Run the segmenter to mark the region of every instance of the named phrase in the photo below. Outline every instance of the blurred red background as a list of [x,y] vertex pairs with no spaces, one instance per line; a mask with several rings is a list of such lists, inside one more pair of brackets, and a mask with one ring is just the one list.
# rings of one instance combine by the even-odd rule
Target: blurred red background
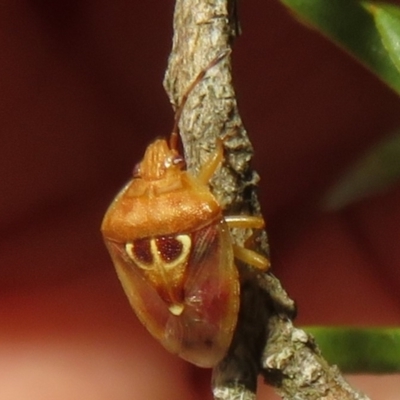
[[[0,279],[0,397],[6,399],[152,399],[209,399],[209,372],[192,367],[165,352],[138,323],[123,294],[101,240],[99,228],[103,213],[117,190],[128,179],[133,165],[140,159],[147,144],[157,136],[169,135],[174,117],[161,83],[171,45],[173,1],[149,1],[145,2],[90,0],[55,2],[44,0],[4,0],[0,8],[0,118],[1,124]],[[260,194],[270,240],[273,270],[299,304],[298,324],[345,324],[388,325],[400,323],[400,246],[400,187],[332,214],[320,212],[318,202],[323,193],[357,156],[400,125],[399,98],[343,52],[315,33],[299,25],[277,1],[249,1],[238,5],[244,34],[235,42],[233,57],[234,78],[241,113],[256,151],[254,165],[261,176]],[[400,389],[400,376],[357,380],[357,385],[381,400],[393,399]],[[261,388],[260,398],[267,398],[267,388]]]

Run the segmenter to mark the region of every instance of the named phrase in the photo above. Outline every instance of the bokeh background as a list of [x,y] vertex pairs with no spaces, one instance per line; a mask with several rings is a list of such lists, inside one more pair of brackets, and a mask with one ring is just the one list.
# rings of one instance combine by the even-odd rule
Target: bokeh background
[[[212,399],[209,390],[210,372],[193,367],[164,351],[147,333],[128,306],[100,237],[99,226],[106,207],[129,176],[134,164],[141,158],[147,144],[157,136],[169,135],[174,117],[161,83],[171,45],[173,0],[140,2],[124,0],[72,0],[64,3],[45,0],[3,0],[0,9],[0,121],[1,125],[0,160],[0,398],[10,400],[65,399],[112,400]],[[334,213],[322,212],[318,203],[326,190],[358,156],[400,125],[399,98],[378,80],[328,41],[297,23],[276,0],[249,0],[238,5],[244,34],[235,42],[233,57],[234,80],[242,116],[256,151],[253,165],[261,175],[260,196],[270,238],[273,270],[299,305],[298,324],[400,325],[400,187],[395,188]],[[399,399],[400,375],[380,377],[352,377],[348,378],[377,400]],[[259,399],[273,398],[269,388],[260,387]]]

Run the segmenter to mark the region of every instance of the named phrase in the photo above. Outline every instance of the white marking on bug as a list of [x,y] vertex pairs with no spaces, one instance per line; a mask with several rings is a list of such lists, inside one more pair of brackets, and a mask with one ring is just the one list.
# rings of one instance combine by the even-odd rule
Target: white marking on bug
[[176,316],[180,316],[182,313],[184,309],[184,305],[182,304],[171,304],[173,305],[169,306],[169,310],[172,314]]
[[125,250],[130,259],[136,263],[141,269],[146,270],[150,270],[154,269],[157,264],[153,262],[153,263],[148,264],[144,263],[138,259],[134,252],[134,244],[131,242],[127,242],[125,245]]
[[134,244],[131,242],[127,242],[125,245],[125,250],[127,254],[141,269],[148,270],[156,268],[163,268],[166,270],[170,270],[188,261],[190,253],[191,247],[191,239],[189,235],[184,234],[182,235],[178,235],[174,238],[182,244],[182,249],[180,255],[175,259],[170,262],[166,262],[166,261],[162,259],[160,251],[157,246],[156,239],[154,238],[150,239],[150,251],[153,258],[153,263],[149,264],[146,264],[139,260],[134,251]]
[[[181,251],[177,258],[176,258],[170,262],[165,261],[162,257],[162,253],[157,246],[156,238],[149,239],[150,243],[150,252],[153,258],[153,262],[150,264],[146,264],[139,260],[134,251],[134,244],[128,241],[125,245],[125,250],[127,254],[138,267],[146,271],[155,270],[160,275],[165,282],[168,282],[167,273],[173,269],[179,267],[188,262],[192,242],[190,236],[186,234],[176,235],[174,239],[181,243],[182,247]],[[184,304],[174,303],[168,306],[168,310],[175,316],[180,316],[185,308]]]
[[[175,259],[170,262],[165,261],[161,256],[161,251],[158,249],[156,241],[154,238],[150,240],[150,250],[153,257],[154,262],[153,263],[155,268],[160,269],[170,270],[178,266],[179,266],[188,261],[189,256],[191,248],[191,239],[189,235],[178,235],[174,238],[182,244],[182,249],[180,255]],[[149,269],[146,265],[143,269]],[[138,265],[142,268],[142,265]],[[135,261],[136,263],[136,256]]]
[[125,244],[125,250],[129,257],[131,259],[135,261],[135,257],[133,253],[133,243],[129,242]]

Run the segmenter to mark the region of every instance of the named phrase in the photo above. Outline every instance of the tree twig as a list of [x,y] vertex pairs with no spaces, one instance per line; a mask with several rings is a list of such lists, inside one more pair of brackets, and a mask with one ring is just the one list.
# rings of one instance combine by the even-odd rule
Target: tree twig
[[[284,399],[331,400],[367,400],[367,397],[353,389],[347,384],[336,367],[330,367],[321,356],[312,338],[303,331],[295,328],[292,323],[295,312],[294,302],[289,298],[277,279],[271,273],[259,274],[240,264],[239,269],[241,280],[241,305],[237,329],[232,344],[226,357],[213,371],[213,390],[215,399],[255,400],[257,377],[261,372],[267,382],[274,386]],[[217,137],[224,137],[225,155],[224,165],[212,180],[211,184],[213,192],[227,213],[260,214],[260,206],[255,192],[258,176],[249,166],[252,155],[252,148],[240,117],[231,80],[231,61],[227,58],[208,71],[206,76],[191,93],[180,118],[179,125],[188,169],[195,174],[214,149]],[[222,52],[231,46],[239,27],[236,17],[236,2],[232,0],[176,0],[173,45],[164,82],[164,86],[175,109],[180,104],[182,96],[199,72]],[[255,244],[261,252],[268,254],[267,234],[263,233],[257,239]],[[235,240],[242,244],[247,237],[238,231],[233,233]]]

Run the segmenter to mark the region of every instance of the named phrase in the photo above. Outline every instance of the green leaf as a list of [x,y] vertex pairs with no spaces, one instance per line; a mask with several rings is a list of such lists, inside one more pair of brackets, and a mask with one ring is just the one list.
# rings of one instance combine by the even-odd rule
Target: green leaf
[[344,373],[389,373],[400,372],[400,328],[364,328],[342,327],[304,327],[305,331],[312,334],[321,350],[324,357],[330,364],[336,364]]
[[342,209],[350,204],[370,196],[381,193],[388,190],[400,181],[400,132],[387,138],[373,148],[349,169],[336,184],[330,187],[323,197],[321,203],[322,209],[329,211],[336,211]]
[[382,41],[380,33],[375,24],[373,16],[364,7],[361,3],[354,0],[281,0],[281,2],[291,9],[301,22],[316,29],[346,50],[373,72],[390,87],[400,94],[400,74],[390,57]]
[[376,26],[381,36],[382,41],[392,61],[400,72],[400,8],[390,4],[365,2],[364,4],[367,10],[371,13],[374,18]]

